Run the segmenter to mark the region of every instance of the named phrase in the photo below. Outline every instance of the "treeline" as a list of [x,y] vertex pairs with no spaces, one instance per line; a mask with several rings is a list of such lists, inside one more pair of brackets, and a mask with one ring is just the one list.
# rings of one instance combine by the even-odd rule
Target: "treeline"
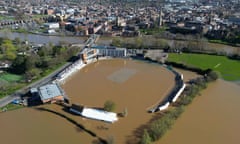
[[171,39],[180,40],[187,40],[190,38],[188,37],[195,38],[196,41],[199,37],[204,38],[211,41],[210,42],[225,44],[235,46],[240,44],[240,29],[236,27],[229,27],[225,29],[215,30],[211,30],[204,34],[199,31],[195,30],[187,29],[180,29],[172,27],[171,29],[168,29],[168,31],[162,32],[155,31],[155,33],[150,33],[161,38]]
[[205,34],[205,37],[211,40],[219,40],[215,42],[221,42],[225,43],[224,42],[229,44],[234,45],[240,44],[240,30],[236,28],[228,28],[230,29],[220,30],[215,30],[209,31],[209,32]]
[[239,59],[240,55],[240,50],[237,50],[232,53],[228,53],[224,50],[222,49],[216,50],[214,46],[209,45],[208,40],[200,35],[196,34],[197,35],[194,35],[172,34],[166,31],[161,34],[153,35],[150,36],[144,35],[142,37],[126,38],[120,38],[116,37],[112,39],[112,41],[111,45],[118,47],[124,47],[130,49],[163,49],[167,52],[175,52],[196,53],[203,53],[217,55],[223,55],[235,58],[238,57]]
[[190,104],[193,100],[199,93],[201,90],[206,88],[208,83],[214,81],[218,78],[216,73],[212,71],[210,71],[205,75],[200,77],[192,80],[190,81],[190,85],[187,86],[182,94],[178,100],[174,103],[170,109],[164,112],[160,113],[161,116],[153,121],[147,125],[145,129],[143,130],[141,138],[139,142],[141,144],[150,144],[154,142],[159,140],[173,125],[177,118],[183,113],[186,106]]
[[176,34],[174,35],[170,33],[164,32],[165,33],[161,35],[147,36],[145,35],[141,37],[127,38],[113,38],[112,41],[111,45],[118,47],[125,47],[129,49],[163,49],[167,51],[168,52],[182,52],[182,51],[186,52],[190,52],[217,53],[216,51],[212,49],[207,47],[208,42],[207,39],[202,38],[198,35],[194,36],[193,35],[189,35],[185,36],[181,34]]
[[210,81],[218,79],[219,76],[218,73],[217,73],[211,69],[203,69],[195,67],[194,67],[180,63],[175,62],[171,62],[167,61],[166,63],[165,61],[165,64],[178,68],[179,68],[190,71],[198,73],[198,74],[206,76],[207,80]]
[[169,45],[168,44],[167,40],[162,39],[158,39],[151,36],[145,36],[141,37],[127,38],[120,38],[116,37],[112,39],[112,41],[111,45],[113,46],[120,47],[124,47],[130,49],[150,49],[148,48],[155,49],[161,49],[168,48]]
[[74,57],[79,50],[77,47],[69,47],[65,45],[53,45],[50,43],[47,45],[37,47],[33,47],[33,46],[27,43],[23,42],[18,39],[12,40],[8,39],[0,38],[0,61],[7,61],[11,63],[11,67],[7,71],[14,74],[23,75],[24,75],[25,79],[25,80],[30,81],[34,79],[36,79],[43,75],[45,75],[50,69],[54,69],[57,66],[69,60]]
[[25,76],[26,80],[30,80],[38,78],[40,76],[46,72],[50,69],[55,68],[60,64],[67,61],[68,60],[77,53],[78,49],[73,47],[67,48],[69,47],[61,46],[55,46],[47,45],[49,46],[44,46],[40,48],[37,52],[29,54],[30,55],[17,55],[16,59],[12,62],[12,67],[8,70],[13,73],[22,75],[23,73]]
[[167,64],[167,65],[182,69],[198,73],[198,74],[203,75],[209,72],[210,71],[212,70],[210,69],[203,70],[203,69],[191,66],[180,63],[167,61],[164,63]]

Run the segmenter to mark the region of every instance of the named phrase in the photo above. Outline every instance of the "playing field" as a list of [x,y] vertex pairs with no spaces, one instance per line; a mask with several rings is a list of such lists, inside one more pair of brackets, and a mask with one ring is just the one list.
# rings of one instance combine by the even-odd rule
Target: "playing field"
[[8,83],[20,81],[22,78],[22,76],[12,74],[6,73],[2,73],[4,74],[0,74],[0,81],[3,82],[8,82]]
[[200,54],[169,54],[169,56],[168,61],[180,63],[190,66],[197,67],[203,69],[207,69],[209,68],[219,72],[220,73],[222,78],[229,81],[235,81],[240,80],[240,61],[228,59],[227,57],[223,56],[219,56]]

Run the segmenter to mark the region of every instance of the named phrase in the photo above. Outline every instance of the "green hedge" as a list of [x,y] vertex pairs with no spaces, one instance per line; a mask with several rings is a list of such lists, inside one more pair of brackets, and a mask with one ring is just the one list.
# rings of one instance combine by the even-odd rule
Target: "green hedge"
[[191,80],[191,84],[187,86],[182,94],[178,100],[174,103],[172,105],[168,110],[164,112],[160,118],[158,118],[147,125],[147,129],[144,129],[144,130],[143,134],[139,143],[142,144],[150,144],[153,142],[157,141],[172,127],[174,123],[180,116],[184,111],[185,107],[191,103],[195,97],[199,94],[201,90],[207,88],[207,84],[210,82],[214,81],[218,78],[216,73],[212,71],[210,71],[204,76],[202,76],[198,78],[194,79]]

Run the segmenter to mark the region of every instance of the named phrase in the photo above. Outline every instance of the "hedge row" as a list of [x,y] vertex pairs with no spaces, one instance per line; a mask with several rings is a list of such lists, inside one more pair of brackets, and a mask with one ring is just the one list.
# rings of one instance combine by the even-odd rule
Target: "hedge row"
[[144,131],[141,139],[139,143],[142,144],[150,144],[155,141],[159,140],[173,125],[176,119],[183,113],[186,106],[190,104],[193,100],[199,93],[201,90],[207,88],[207,84],[210,82],[215,81],[218,77],[218,76],[215,72],[211,71],[210,71],[204,75],[198,78],[194,79],[191,80],[189,85],[187,86],[182,94],[175,104],[168,110],[159,118],[148,124],[147,129],[144,129]]

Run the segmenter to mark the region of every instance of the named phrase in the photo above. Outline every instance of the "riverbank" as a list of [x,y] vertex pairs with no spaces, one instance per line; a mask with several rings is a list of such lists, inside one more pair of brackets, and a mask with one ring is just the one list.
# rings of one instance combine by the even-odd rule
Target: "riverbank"
[[87,37],[74,37],[56,36],[50,36],[34,34],[18,33],[16,32],[0,31],[0,37],[4,38],[8,38],[12,40],[18,38],[22,41],[27,41],[31,43],[38,44],[50,44],[48,43],[54,44],[56,45],[60,43],[72,44],[76,44],[82,43],[87,40]]

